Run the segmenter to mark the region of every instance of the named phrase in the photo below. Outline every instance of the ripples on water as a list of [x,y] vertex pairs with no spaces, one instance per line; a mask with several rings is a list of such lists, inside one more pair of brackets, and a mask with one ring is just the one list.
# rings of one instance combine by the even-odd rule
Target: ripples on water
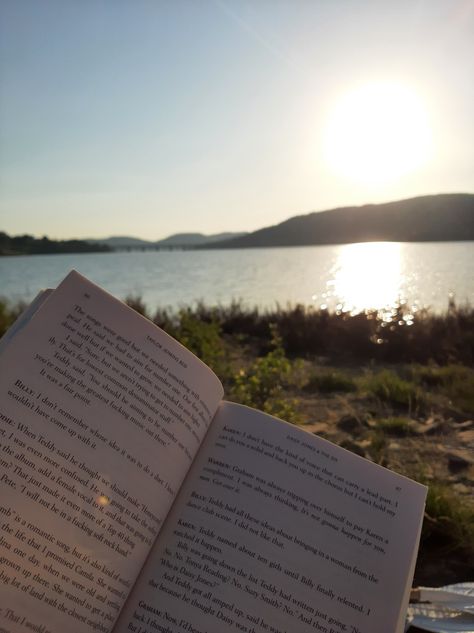
[[212,251],[170,251],[16,257],[0,258],[0,294],[11,300],[31,300],[39,288],[55,287],[70,269],[74,268],[119,298],[132,294],[141,296],[151,311],[158,306],[190,305],[200,300],[209,305],[241,300],[244,305],[271,308],[298,303],[354,313],[370,309],[390,312],[402,302],[406,304],[409,313],[426,306],[440,312],[447,308],[449,296],[453,295],[458,303],[469,302],[474,305],[474,243],[401,243],[377,242],[332,246]]

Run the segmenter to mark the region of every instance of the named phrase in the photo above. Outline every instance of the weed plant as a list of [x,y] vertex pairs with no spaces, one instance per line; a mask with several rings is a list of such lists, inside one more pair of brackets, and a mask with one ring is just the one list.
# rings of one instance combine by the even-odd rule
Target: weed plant
[[291,307],[263,311],[245,308],[237,301],[228,306],[207,307],[201,303],[194,309],[197,317],[205,321],[217,320],[224,335],[240,335],[253,342],[259,352],[270,347],[271,339],[271,323],[276,324],[285,350],[290,357],[324,356],[336,359],[363,362],[373,360],[392,363],[410,362],[447,364],[455,362],[466,365],[474,365],[474,309],[469,306],[457,306],[451,301],[445,314],[435,314],[423,309],[411,315],[405,306],[400,306],[392,312],[389,320],[374,310],[354,315],[298,305]]
[[[411,315],[405,306],[400,306],[391,313],[389,321],[374,310],[354,315],[298,305],[292,307],[263,310],[245,308],[239,301],[226,306],[209,307],[202,303],[178,310],[158,308],[152,320],[168,332],[176,331],[182,314],[192,314],[197,321],[216,324],[223,336],[235,337],[253,344],[256,354],[263,354],[271,349],[272,340],[271,323],[277,326],[282,346],[289,357],[308,357],[323,356],[338,360],[364,363],[372,360],[390,363],[435,363],[439,365],[457,364],[474,367],[474,308],[467,306],[458,306],[451,301],[445,314],[435,314],[423,309]],[[0,306],[0,335],[2,335],[20,309],[3,301]],[[129,304],[143,314],[149,316],[141,297],[128,297]]]

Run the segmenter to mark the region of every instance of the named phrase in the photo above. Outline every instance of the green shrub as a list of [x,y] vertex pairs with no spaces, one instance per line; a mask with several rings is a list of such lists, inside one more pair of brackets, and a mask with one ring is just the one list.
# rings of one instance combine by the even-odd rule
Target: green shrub
[[242,370],[236,375],[232,391],[232,399],[242,404],[257,408],[290,422],[297,422],[297,417],[294,402],[282,397],[283,389],[288,386],[291,382],[293,368],[291,363],[286,356],[282,346],[281,339],[277,331],[276,327],[272,327],[272,349],[264,356],[256,359],[247,370]]
[[23,311],[26,306],[23,302],[19,302],[13,306],[6,300],[0,297],[0,338],[5,333]]
[[182,309],[179,313],[179,324],[172,334],[178,340],[188,349],[201,359],[207,365],[213,369],[219,376],[223,376],[226,372],[224,343],[221,337],[219,324],[213,321],[209,322],[203,321],[196,317],[190,309]]
[[[219,377],[223,378],[228,370],[225,360],[225,346],[222,337],[219,323],[210,314],[206,320],[199,312],[199,305],[196,309],[188,307],[182,308],[177,312],[170,312],[165,309],[158,310],[153,318],[153,322],[191,351],[215,372]],[[140,297],[130,295],[125,299],[125,303],[144,316],[150,318],[146,306]]]
[[124,301],[127,305],[143,316],[150,318],[148,314],[146,305],[141,297],[137,295],[127,295]]

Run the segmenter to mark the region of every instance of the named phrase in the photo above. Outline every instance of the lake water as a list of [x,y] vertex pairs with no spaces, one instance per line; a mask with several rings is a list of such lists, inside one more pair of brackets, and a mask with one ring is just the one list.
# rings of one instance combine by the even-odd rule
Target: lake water
[[449,295],[453,295],[457,303],[468,302],[474,306],[474,242],[442,243],[387,243],[383,242],[328,246],[233,250],[126,252],[99,254],[0,257],[0,295],[10,300],[31,300],[40,288],[53,287],[72,269],[77,270],[119,298],[139,294],[152,311],[159,306],[191,305],[200,299],[209,305],[230,303],[233,299],[240,300],[247,306],[272,307],[298,303],[357,312],[368,308],[389,309],[399,301],[404,301],[415,310],[425,306],[440,312],[447,308]]

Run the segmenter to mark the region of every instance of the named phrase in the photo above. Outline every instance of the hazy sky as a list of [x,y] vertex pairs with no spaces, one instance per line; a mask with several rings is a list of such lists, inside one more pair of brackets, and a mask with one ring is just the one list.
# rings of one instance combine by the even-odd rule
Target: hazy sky
[[[0,0],[0,229],[12,234],[29,233],[59,238],[128,234],[153,240],[181,231],[215,232],[258,229],[298,214],[344,205],[383,201],[428,193],[474,191],[474,1],[468,0]],[[382,101],[372,87],[385,85]],[[393,107],[385,109],[387,93]],[[376,130],[365,131],[372,120]]]

